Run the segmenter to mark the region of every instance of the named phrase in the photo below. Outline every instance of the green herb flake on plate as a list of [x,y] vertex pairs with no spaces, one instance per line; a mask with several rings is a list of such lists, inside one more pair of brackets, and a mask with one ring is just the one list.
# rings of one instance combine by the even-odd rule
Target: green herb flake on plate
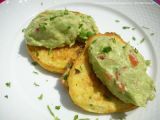
[[60,110],[61,106],[55,106],[56,111],[57,110]]
[[49,105],[47,105],[47,108],[50,114],[54,119],[52,120],[61,120],[56,116],[55,115],[51,109]]
[[35,82],[32,84],[37,87],[41,86]]
[[116,23],[121,22],[119,20],[115,20],[115,22],[118,22]]
[[135,42],[136,39],[133,35],[132,40],[134,40]]
[[8,95],[3,96],[7,99],[8,99]]
[[37,65],[37,62],[33,61],[31,64],[35,66]]
[[33,72],[33,73],[38,75],[38,72],[34,71]]
[[145,38],[142,38],[140,42],[140,44],[144,42],[145,40]]
[[42,100],[43,98],[43,94],[39,94],[41,95],[37,97],[39,98],[37,99]]
[[73,120],[78,120],[78,115],[75,115]]
[[129,29],[131,28],[127,26],[123,26],[122,29]]
[[6,87],[10,87],[9,88],[11,87],[11,83],[9,82],[7,82],[5,83]]
[[25,32],[25,28],[24,29],[23,27],[22,32]]

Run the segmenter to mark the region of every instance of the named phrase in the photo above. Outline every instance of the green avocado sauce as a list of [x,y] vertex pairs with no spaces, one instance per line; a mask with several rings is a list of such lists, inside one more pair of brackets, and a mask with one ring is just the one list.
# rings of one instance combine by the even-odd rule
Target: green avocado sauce
[[97,76],[108,89],[118,98],[126,103],[131,103],[137,106],[145,106],[148,100],[152,100],[154,97],[155,92],[155,88],[154,83],[150,76],[146,73],[148,64],[148,61],[144,60],[143,56],[139,53],[137,49],[135,49],[131,46],[129,44],[125,44],[121,43],[113,38],[110,38],[106,36],[100,36],[94,38],[92,43],[90,45],[88,50],[89,54],[89,60],[93,68],[93,69]]
[[89,38],[88,37],[97,33],[98,33],[98,30],[92,17],[89,16],[84,14],[79,13],[66,10],[50,10],[41,13],[34,18],[26,29],[24,33],[25,35],[25,40],[28,45],[37,46],[42,46],[47,48],[51,48],[62,47],[67,45],[72,46],[75,42],[77,38],[83,41],[84,41]]

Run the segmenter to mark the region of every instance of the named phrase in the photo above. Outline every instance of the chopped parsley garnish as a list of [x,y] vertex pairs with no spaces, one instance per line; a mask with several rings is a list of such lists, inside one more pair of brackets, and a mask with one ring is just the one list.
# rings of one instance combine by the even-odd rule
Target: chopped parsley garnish
[[33,73],[38,75],[38,72],[34,71],[33,72]]
[[88,19],[92,19],[92,17],[88,15],[87,16]]
[[143,43],[145,39],[144,37],[140,42],[141,43]]
[[79,74],[81,71],[79,69],[75,68],[75,74]]
[[78,120],[78,115],[75,115],[73,120]]
[[40,24],[39,25],[39,30],[41,31],[45,31],[46,29],[46,23],[42,23]]
[[145,60],[145,64],[148,66],[150,66],[151,62],[151,60]]
[[87,38],[86,33],[82,31],[81,31],[79,35],[80,38],[85,41]]
[[49,105],[47,105],[47,108],[51,115],[55,118],[55,116],[51,109]]
[[37,97],[39,98],[37,99],[42,100],[43,98],[43,94],[39,94],[41,95]]
[[37,87],[41,86],[35,82],[32,84]]
[[88,40],[88,36],[89,37],[95,34],[96,33],[94,33],[90,31],[81,30],[80,35],[79,33],[79,37],[85,41],[87,38]]
[[22,32],[25,32],[26,29],[24,28],[23,27]]
[[150,29],[148,27],[142,26],[142,28],[146,29]]
[[61,106],[55,106],[56,111],[57,110],[60,110]]
[[123,46],[122,47],[124,50],[128,45],[130,42],[128,42]]
[[124,50],[126,46],[122,46],[122,47]]
[[133,35],[132,40],[134,40],[135,42],[136,39]]
[[69,11],[65,8],[64,13],[64,15],[68,15]]
[[31,64],[35,66],[37,65],[37,62],[33,61]]
[[151,36],[155,35],[153,34],[155,33],[150,33]]
[[67,29],[68,30],[72,27],[70,26],[68,26]]
[[8,99],[8,95],[3,96],[7,99]]
[[105,47],[104,47],[102,51],[102,52],[107,53],[108,53],[113,49],[109,46]]
[[70,28],[71,30],[71,26],[67,26],[65,32],[64,30],[64,34],[67,34],[69,30]]
[[11,83],[10,82],[6,82],[5,85],[10,88],[11,87]]
[[79,26],[80,29],[83,25],[82,22]]
[[94,35],[94,33],[90,31],[89,31],[86,33],[87,37]]
[[50,114],[54,119],[55,120],[60,120],[57,116],[56,117],[48,104],[47,107],[47,108]]
[[63,79],[63,80],[67,80],[68,76],[68,74],[64,74]]
[[138,51],[135,47],[134,51],[137,55]]
[[130,27],[126,26],[121,27],[124,29],[130,29]]
[[116,23],[121,22],[119,20],[115,20],[115,22],[118,22]]
[[135,30],[137,28],[132,28],[132,30]]
[[57,16],[52,16],[54,17],[50,17],[50,21],[54,20]]
[[91,43],[93,44],[96,43],[97,40],[95,40]]

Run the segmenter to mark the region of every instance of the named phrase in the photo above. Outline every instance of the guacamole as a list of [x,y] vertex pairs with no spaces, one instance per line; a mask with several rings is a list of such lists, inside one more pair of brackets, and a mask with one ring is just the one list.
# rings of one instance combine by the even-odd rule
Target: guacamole
[[113,94],[121,100],[127,103],[131,103],[137,106],[145,106],[145,105],[148,100],[152,100],[154,97],[155,91],[155,87],[153,81],[150,76],[146,73],[148,63],[138,51],[128,44],[124,44],[124,43],[114,39],[115,38],[110,38],[107,36],[100,36],[94,38],[92,43],[90,45],[88,50],[89,54],[89,60],[92,65],[93,69],[97,76],[102,82],[112,93]]
[[62,47],[67,45],[71,46],[75,43],[76,39],[80,39],[80,40],[84,41],[90,36],[99,32],[92,17],[87,15],[76,12],[74,12],[66,10],[49,10],[51,11],[46,11],[41,13],[33,19],[25,31],[25,40],[28,45],[37,46],[42,46],[47,48],[51,48]]

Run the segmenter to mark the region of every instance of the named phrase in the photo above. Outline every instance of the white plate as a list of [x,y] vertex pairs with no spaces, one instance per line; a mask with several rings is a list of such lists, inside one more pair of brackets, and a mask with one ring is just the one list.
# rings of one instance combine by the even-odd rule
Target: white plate
[[[0,67],[1,65],[0,74],[0,120],[51,120],[53,119],[47,109],[47,105],[51,105],[50,106],[56,116],[57,116],[62,120],[72,120],[77,113],[80,118],[89,118],[92,120],[99,118],[99,120],[109,120],[110,118],[117,119],[126,117],[127,120],[158,120],[160,112],[160,99],[159,94],[160,82],[158,79],[160,76],[159,72],[160,70],[160,58],[159,54],[160,48],[160,7],[154,3],[140,5],[132,2],[125,3],[121,3],[109,2],[110,3],[102,2],[101,3],[95,2],[90,3],[88,2],[72,2],[74,1],[69,2],[57,3],[50,0],[46,0],[42,2],[37,0],[33,1],[29,0],[21,0],[17,1],[11,0],[13,1],[6,1],[0,5]],[[38,66],[33,66],[25,48],[24,40],[22,29],[26,27],[33,17],[38,13],[44,10],[49,9],[63,9],[65,8],[78,11],[83,12],[92,16],[95,20],[99,28],[102,33],[107,32],[115,32],[119,34],[125,41],[129,42],[134,46],[144,55],[145,59],[148,59],[152,61],[152,65],[148,70],[148,72],[152,78],[156,81],[157,94],[155,100],[151,102],[149,102],[145,108],[139,108],[127,113],[103,115],[99,115],[86,112],[82,110],[73,104],[68,94],[68,91],[61,84],[58,76],[51,73],[47,72]],[[136,28],[136,30],[123,30],[122,27],[127,26]],[[57,111],[54,107],[57,105],[61,105],[61,109]],[[11,82],[11,87],[9,88],[4,84],[7,82]],[[41,101],[37,97],[41,94],[43,94],[43,98]],[[145,41],[141,44],[139,44],[140,40],[144,37]],[[40,85],[39,87],[33,86],[34,82],[38,83]],[[132,36],[136,37],[136,41],[132,41]],[[141,27],[144,26],[151,28],[149,29],[145,29]],[[156,35],[152,36],[149,34],[153,32]],[[8,95],[8,100],[3,96]],[[34,71],[38,72],[38,75],[32,72]],[[115,22],[115,20],[120,20],[120,22]]]

